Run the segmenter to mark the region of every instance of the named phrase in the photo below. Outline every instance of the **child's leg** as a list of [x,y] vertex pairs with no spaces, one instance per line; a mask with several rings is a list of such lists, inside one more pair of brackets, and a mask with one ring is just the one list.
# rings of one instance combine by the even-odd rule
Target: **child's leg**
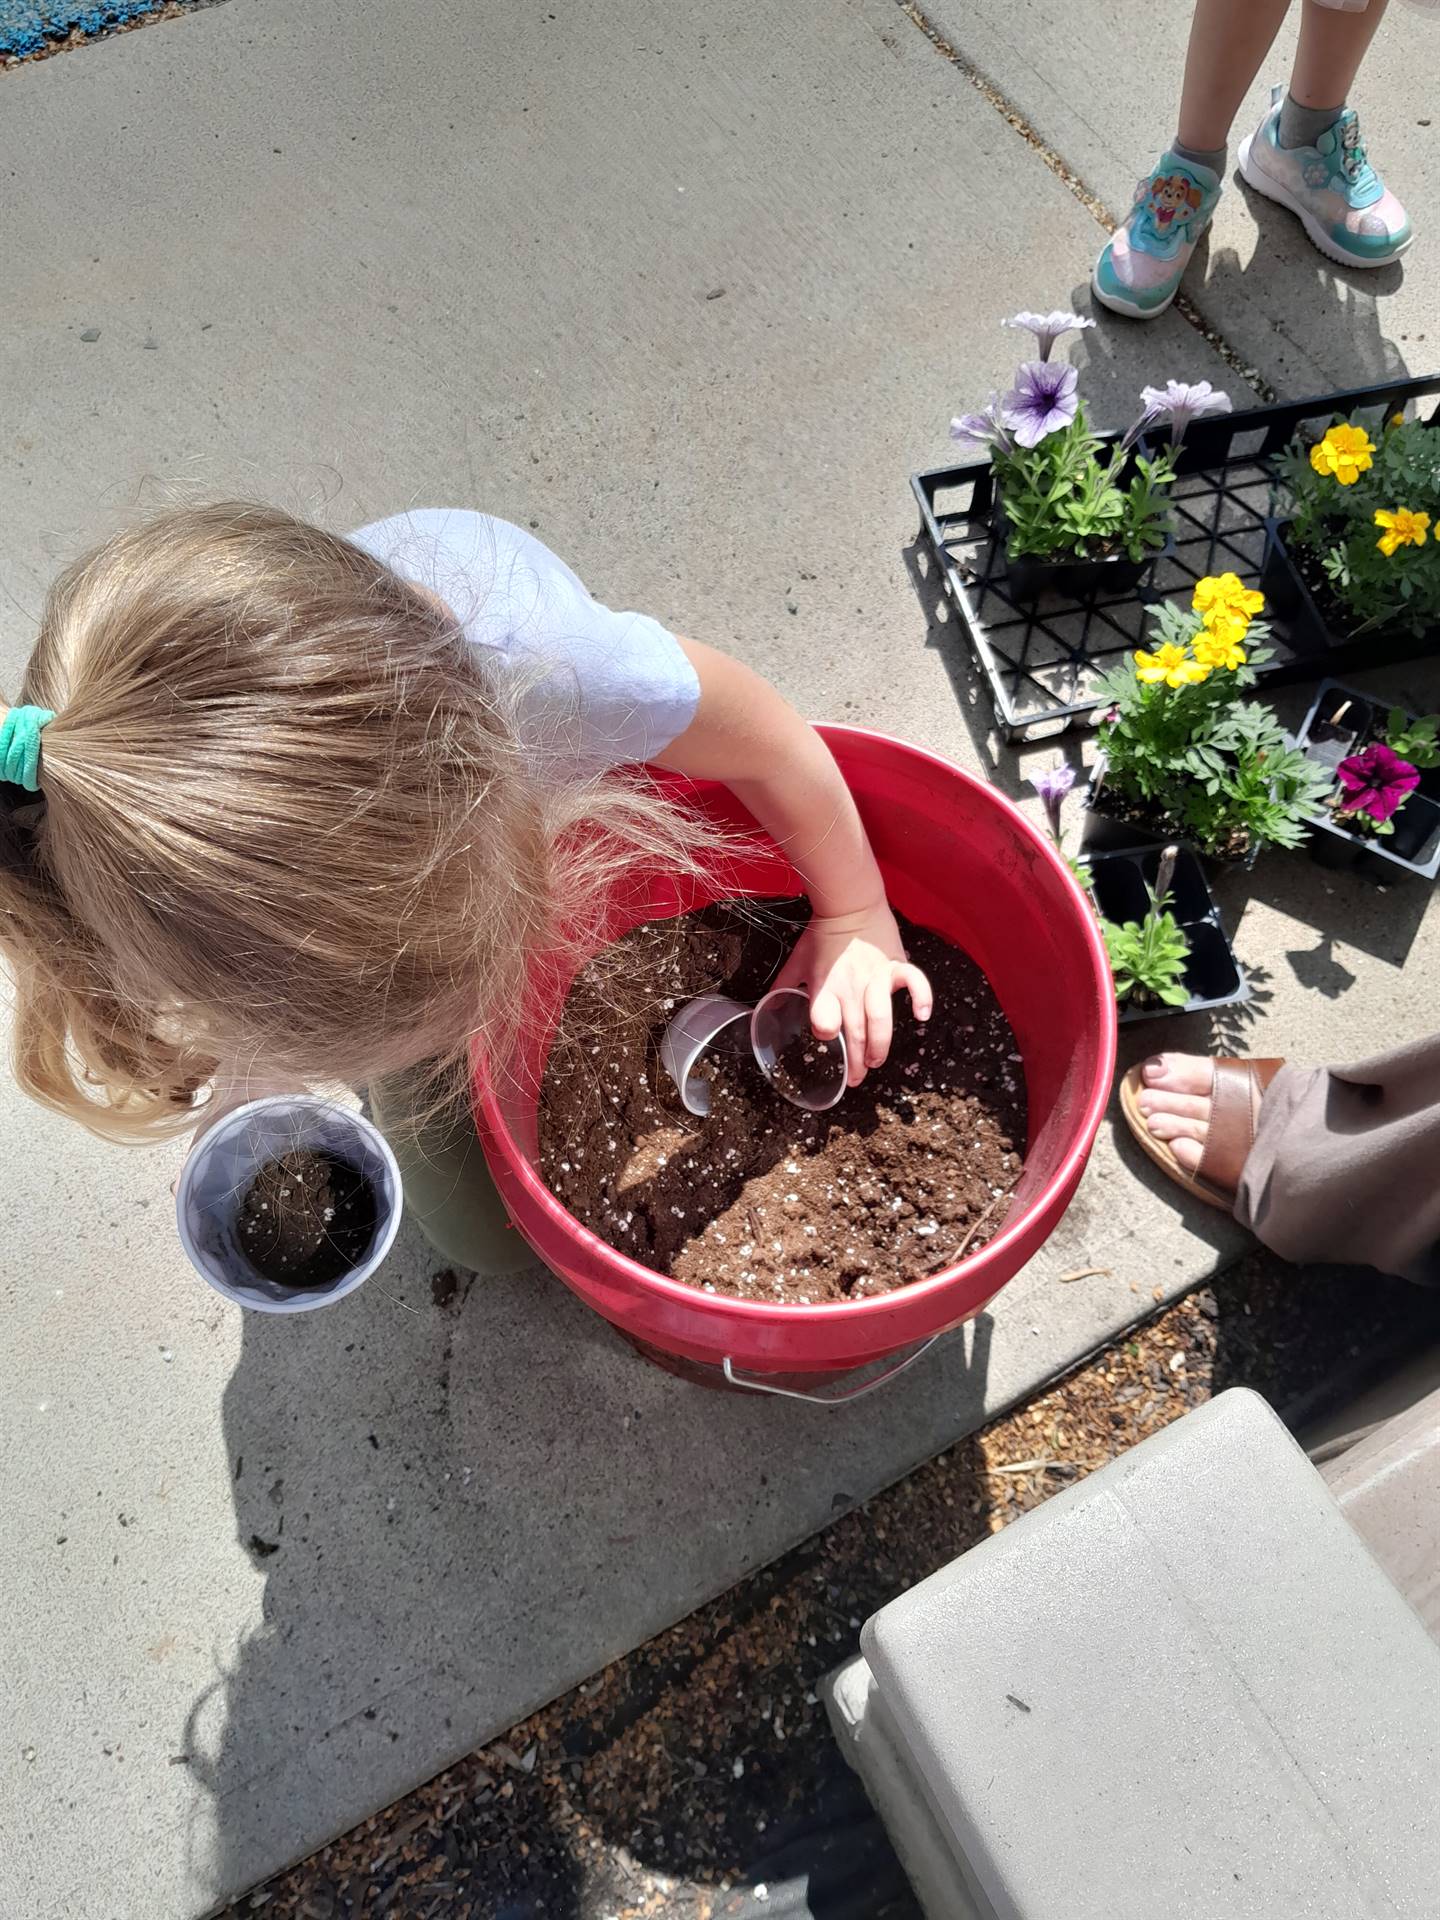
[[379,1080],[368,1089],[371,1110],[399,1163],[406,1206],[433,1247],[449,1262],[483,1276],[494,1276],[531,1265],[534,1258],[524,1240],[512,1226],[486,1163],[467,1100],[452,1100],[415,1126],[411,1114],[425,1108],[424,1069]]
[[1220,194],[1230,125],[1285,17],[1290,0],[1197,0],[1189,39],[1178,132],[1152,174],[1140,184],[1130,215],[1103,249],[1092,276],[1094,297],[1111,310],[1141,320],[1162,314],[1173,301],[1196,245],[1209,225]]
[[[1217,174],[1223,170],[1226,148],[1233,120],[1273,43],[1289,9],[1290,0],[1197,0],[1188,46],[1177,131],[1177,148],[1198,157]],[[1307,16],[1316,9],[1307,3]]]
[[1276,88],[1270,111],[1239,150],[1239,168],[1248,185],[1294,213],[1317,248],[1331,259],[1353,267],[1385,266],[1405,250],[1414,235],[1404,208],[1370,165],[1355,111],[1346,105],[1348,92],[1386,8],[1386,0],[1371,0],[1361,11],[1304,0],[1302,23],[1288,94]]
[[[1198,0],[1192,20],[1175,146],[1219,170],[1236,112],[1255,79],[1289,9],[1290,0]],[[1359,12],[1302,0],[1301,29],[1289,87],[1290,100],[1301,109],[1329,111],[1313,131],[1327,127],[1345,105],[1353,81],[1387,6],[1387,0],[1370,0]],[[1286,146],[1300,144],[1285,137]]]
[[[1289,85],[1290,100],[1304,110],[1326,110],[1327,118],[1312,130],[1318,133],[1337,116],[1346,103],[1360,65],[1385,12],[1388,0],[1369,0],[1363,11],[1343,11],[1304,0],[1300,35]],[[1286,139],[1285,145],[1299,144]]]

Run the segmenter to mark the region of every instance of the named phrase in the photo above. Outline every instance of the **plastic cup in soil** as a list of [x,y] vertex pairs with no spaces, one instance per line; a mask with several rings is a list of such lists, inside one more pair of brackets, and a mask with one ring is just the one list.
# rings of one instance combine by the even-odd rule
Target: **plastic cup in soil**
[[[1181,847],[1177,852],[1170,888],[1170,909],[1191,947],[1183,975],[1188,998],[1183,1005],[1121,1003],[1117,1017],[1123,1025],[1148,1019],[1213,1010],[1249,1000],[1251,991],[1230,945],[1198,859],[1190,849]],[[1150,908],[1149,888],[1156,885],[1162,854],[1160,847],[1135,847],[1091,854],[1092,893],[1103,917],[1115,923],[1142,921]]]
[[[836,1105],[845,1093],[848,1077],[848,1058],[843,1034],[823,1043],[813,1039],[810,996],[801,989],[783,988],[772,990],[757,1003],[750,1024],[750,1042],[756,1060],[766,1078],[787,1101],[804,1110],[820,1113]],[[811,1041],[812,1045],[793,1046],[795,1041]]]
[[[1440,874],[1440,767],[1421,770],[1419,785],[1393,814],[1393,833],[1382,837],[1370,833],[1326,810],[1311,817],[1311,831],[1307,847],[1313,862],[1331,871],[1347,871],[1382,887],[1407,878],[1434,881]],[[1308,757],[1334,774],[1342,760],[1384,736],[1391,707],[1335,680],[1322,681],[1297,739]],[[1406,714],[1407,725],[1417,716]]]
[[741,1002],[724,995],[706,993],[684,1004],[668,1025],[659,1047],[661,1061],[676,1087],[685,1108],[698,1117],[708,1117],[711,1105],[711,1088],[699,1065],[707,1052],[722,1051],[741,1056],[748,1048],[748,1025],[751,1009]]
[[[818,1113],[836,1104],[846,1089],[848,1065],[843,1036],[829,1043],[816,1043],[813,1059],[781,1062],[779,1056],[790,1041],[810,1031],[809,996],[801,989],[782,988],[765,995],[754,1009],[726,995],[701,994],[681,1007],[668,1025],[659,1047],[661,1061],[688,1111],[704,1119],[711,1109],[711,1087],[702,1066],[706,1055],[721,1052],[743,1057],[749,1054],[779,1094],[795,1106]],[[802,1081],[796,1078],[801,1070],[809,1076]]]
[[[402,1210],[401,1178],[392,1151],[378,1130],[361,1115],[319,1098],[279,1095],[250,1102],[232,1110],[199,1136],[186,1162],[177,1187],[177,1227],[193,1267],[212,1288],[243,1309],[266,1314],[292,1314],[325,1308],[357,1290],[382,1264],[398,1231]],[[294,1288],[259,1274],[238,1241],[241,1206],[250,1184],[265,1165],[296,1149],[312,1151],[353,1166],[368,1183],[375,1198],[376,1222],[363,1257],[327,1285]]]

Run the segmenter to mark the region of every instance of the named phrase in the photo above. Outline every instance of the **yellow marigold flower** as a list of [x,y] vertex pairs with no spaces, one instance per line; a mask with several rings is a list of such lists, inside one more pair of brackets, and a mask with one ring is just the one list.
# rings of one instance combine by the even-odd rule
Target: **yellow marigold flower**
[[1387,422],[1387,430],[1395,430],[1405,425],[1405,413],[1401,410],[1392,415]]
[[1232,606],[1219,606],[1212,609],[1205,615],[1199,637],[1208,634],[1223,639],[1242,640],[1252,623],[1249,613]]
[[1151,684],[1163,683],[1174,689],[1201,682],[1208,677],[1211,667],[1188,657],[1185,648],[1167,641],[1152,653],[1137,651],[1135,655],[1137,677],[1142,683]]
[[1192,602],[1193,608],[1208,617],[1213,611],[1241,615],[1247,620],[1260,612],[1264,605],[1264,595],[1253,589],[1247,589],[1235,573],[1227,572],[1218,576],[1207,576],[1197,581]]
[[1245,627],[1237,625],[1228,625],[1223,628],[1217,625],[1206,629],[1195,638],[1193,649],[1196,660],[1209,669],[1235,670],[1245,664],[1246,656],[1241,645]]
[[1425,512],[1398,508],[1394,510],[1376,510],[1373,522],[1384,530],[1376,544],[1387,557],[1392,557],[1400,545],[1425,545],[1431,517]]
[[1363,428],[1342,423],[1329,429],[1322,440],[1310,449],[1311,467],[1321,476],[1332,475],[1341,486],[1353,485],[1361,473],[1369,469],[1373,462],[1374,446]]

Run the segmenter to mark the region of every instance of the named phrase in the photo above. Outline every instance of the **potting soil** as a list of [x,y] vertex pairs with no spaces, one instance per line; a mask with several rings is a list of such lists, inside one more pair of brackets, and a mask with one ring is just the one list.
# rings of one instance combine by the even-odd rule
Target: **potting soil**
[[[803,903],[746,902],[639,927],[580,974],[567,1002],[542,1086],[539,1126],[541,1174],[562,1203],[599,1237],[645,1266],[707,1291],[775,1303],[806,1304],[872,1297],[931,1274],[984,1245],[1003,1226],[1019,1176],[1026,1133],[1025,1082],[1015,1038],[982,971],[964,953],[929,931],[901,923],[907,949],[932,982],[936,1007],[927,1027],[918,1027],[900,998],[890,1059],[825,1113],[809,1114],[784,1101],[747,1054],[717,1052],[698,1063],[711,1085],[711,1114],[702,1120],[688,1113],[658,1059],[658,1043],[674,1011],[695,995],[716,990],[751,1003],[765,990],[804,920]],[[623,1007],[639,982],[648,1002],[638,1014]]]
[[[1118,792],[1113,784],[1108,784],[1089,802],[1092,811],[1136,829],[1141,839],[1172,838],[1180,841],[1193,840],[1193,833],[1177,816],[1158,804]],[[1233,830],[1224,843],[1216,846],[1203,846],[1199,849],[1206,857],[1222,861],[1243,859],[1249,850],[1249,830],[1238,828]]]
[[377,1221],[376,1197],[370,1184],[355,1166],[311,1150],[296,1149],[262,1166],[242,1197],[237,1225],[239,1245],[261,1277],[295,1288],[315,1288],[331,1284],[355,1266],[369,1249]]

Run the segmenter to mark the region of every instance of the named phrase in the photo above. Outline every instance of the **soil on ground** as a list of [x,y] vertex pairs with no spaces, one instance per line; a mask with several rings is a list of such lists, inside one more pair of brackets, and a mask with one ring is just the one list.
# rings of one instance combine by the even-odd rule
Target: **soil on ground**
[[317,1288],[335,1282],[363,1258],[371,1242],[377,1219],[376,1199],[369,1181],[351,1164],[310,1150],[297,1149],[263,1165],[242,1197],[238,1225],[239,1242],[254,1269],[264,1278],[294,1288]]
[[624,1018],[615,1012],[616,948],[576,980],[547,1069],[540,1114],[541,1172],[553,1191],[580,1220],[617,1249],[660,1272],[709,1292],[785,1304],[832,1302],[878,1295],[937,1271],[985,1244],[1005,1223],[1026,1139],[1025,1082],[1015,1038],[981,969],[963,953],[924,928],[902,925],[907,949],[935,988],[935,1015],[921,1028],[900,999],[889,1060],[824,1113],[798,1110],[764,1079],[748,1050],[703,1056],[712,1108],[703,1120],[687,1112],[659,1060],[658,1045],[673,1011],[701,992],[719,991],[749,1003],[763,991],[803,916],[789,903],[722,906],[638,929],[619,944],[619,972],[660,987],[645,1016]]

